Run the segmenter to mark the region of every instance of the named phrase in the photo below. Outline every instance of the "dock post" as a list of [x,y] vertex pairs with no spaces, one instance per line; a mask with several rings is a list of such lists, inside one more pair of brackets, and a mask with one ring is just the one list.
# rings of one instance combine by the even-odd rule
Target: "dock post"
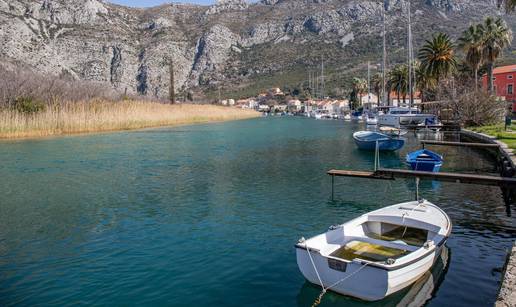
[[334,181],[335,175],[333,175],[331,176],[332,180],[332,202],[334,199]]

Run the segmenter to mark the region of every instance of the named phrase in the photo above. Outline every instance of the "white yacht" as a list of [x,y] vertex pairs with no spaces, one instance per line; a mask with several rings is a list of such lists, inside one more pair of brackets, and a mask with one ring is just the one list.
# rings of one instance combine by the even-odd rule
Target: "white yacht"
[[363,215],[344,224],[330,227],[329,231],[308,239],[302,238],[296,245],[296,251],[298,267],[307,280],[323,287],[323,294],[328,290],[370,301],[375,301],[408,287],[430,270],[438,258],[445,243],[451,232],[452,224],[447,214],[437,206],[424,200],[392,205]]
[[432,114],[421,114],[417,108],[401,107],[395,107],[389,109],[389,111],[385,114],[378,116],[378,125],[383,126],[388,126],[392,127],[399,128],[406,126],[427,125],[436,124],[437,120],[436,116]]

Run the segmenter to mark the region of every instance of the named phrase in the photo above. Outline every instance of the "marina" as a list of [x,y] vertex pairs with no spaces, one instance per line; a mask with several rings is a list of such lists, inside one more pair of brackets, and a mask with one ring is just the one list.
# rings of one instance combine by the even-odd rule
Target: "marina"
[[[363,129],[365,124],[335,120],[315,120],[299,117],[269,117],[236,122],[29,141],[4,142],[0,148],[0,156],[6,163],[0,169],[4,180],[0,186],[4,199],[0,220],[5,235],[1,241],[0,268],[4,277],[0,282],[0,297],[12,302],[27,304],[44,301],[61,306],[77,298],[85,303],[108,304],[115,301],[121,304],[173,304],[242,306],[311,305],[322,289],[306,281],[297,266],[294,245],[300,237],[310,238],[326,231],[330,225],[339,225],[380,208],[414,199],[414,178],[390,180],[344,179],[335,180],[333,200],[327,172],[331,168],[374,171],[374,152],[357,150],[351,135]],[[498,186],[469,185],[421,180],[420,196],[439,206],[453,222],[453,230],[436,265],[411,286],[377,302],[369,303],[328,291],[320,306],[383,306],[417,302],[431,306],[454,305],[482,306],[495,304],[502,276],[502,268],[515,233],[514,217],[507,217],[502,192]],[[442,171],[431,176],[453,173],[467,173],[493,177],[498,175],[495,158],[479,148],[441,146],[438,151],[447,158]],[[381,154],[381,168],[409,171],[404,164],[405,154],[421,148],[421,140],[459,141],[459,137],[449,134],[427,132],[407,133],[405,146],[398,152]],[[351,249],[360,252],[361,246],[352,244]],[[31,244],[21,243],[30,236]],[[115,171],[119,176],[108,176]]]

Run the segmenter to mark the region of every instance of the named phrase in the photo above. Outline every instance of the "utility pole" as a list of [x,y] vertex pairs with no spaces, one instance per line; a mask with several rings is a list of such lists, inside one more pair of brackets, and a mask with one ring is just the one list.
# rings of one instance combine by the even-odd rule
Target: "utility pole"
[[169,99],[171,104],[175,104],[176,102],[175,86],[174,69],[173,59],[171,57],[169,65],[170,80],[169,97]]

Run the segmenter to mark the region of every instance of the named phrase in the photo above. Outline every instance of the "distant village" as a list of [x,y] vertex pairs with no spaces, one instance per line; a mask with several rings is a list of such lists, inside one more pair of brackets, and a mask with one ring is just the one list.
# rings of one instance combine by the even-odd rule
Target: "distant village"
[[[220,105],[238,107],[246,109],[252,109],[269,114],[284,114],[294,115],[310,113],[317,114],[324,114],[340,116],[351,112],[350,103],[349,99],[334,99],[327,97],[323,99],[308,99],[303,101],[285,94],[280,88],[274,87],[260,94],[256,97],[234,100],[236,99],[225,99],[219,101]],[[377,95],[370,93],[359,96],[359,104],[362,108],[369,109],[373,109],[378,106],[379,99]],[[399,101],[395,98],[391,99],[391,106],[405,105],[404,100]],[[421,102],[417,94],[414,103]]]

